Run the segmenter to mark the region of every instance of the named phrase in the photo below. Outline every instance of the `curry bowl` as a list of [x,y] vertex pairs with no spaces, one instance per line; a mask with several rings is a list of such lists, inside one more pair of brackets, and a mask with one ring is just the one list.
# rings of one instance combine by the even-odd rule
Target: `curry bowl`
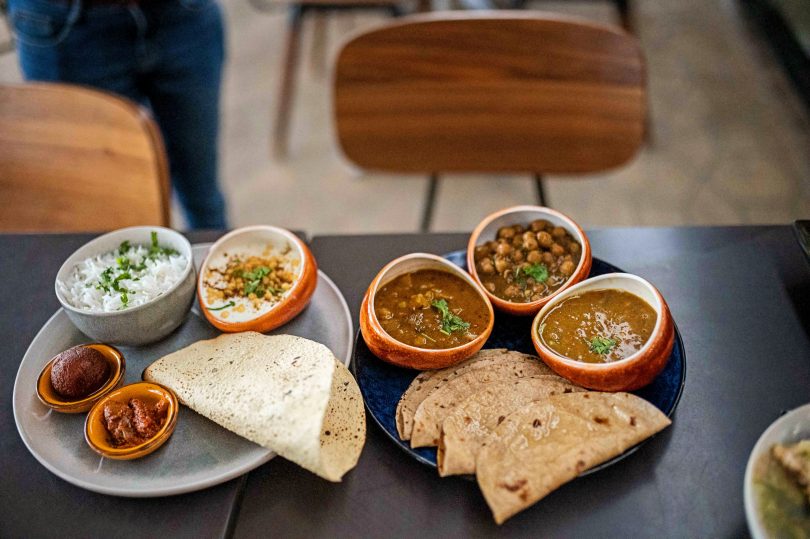
[[51,382],[51,372],[54,364],[59,356],[52,358],[42,370],[38,378],[36,394],[39,400],[46,406],[58,412],[67,413],[79,413],[87,411],[99,400],[122,384],[125,372],[125,360],[121,352],[112,346],[100,343],[94,343],[81,346],[94,349],[100,352],[109,366],[109,376],[102,386],[85,397],[78,399],[67,399],[56,392]]
[[382,360],[398,366],[423,370],[443,368],[457,363],[471,356],[481,349],[492,331],[494,320],[494,313],[488,297],[471,276],[454,264],[436,255],[421,253],[413,253],[396,259],[386,265],[371,282],[363,299],[360,312],[360,326],[363,337],[372,353]]
[[[531,326],[531,338],[536,351],[545,363],[557,373],[574,383],[590,389],[605,391],[630,391],[648,385],[665,367],[674,345],[675,336],[674,325],[668,306],[659,292],[652,284],[638,276],[624,273],[610,273],[589,279],[572,286],[554,297],[538,312]],[[586,353],[607,354],[624,347],[623,339],[614,340],[603,337],[594,337],[586,341],[588,329],[582,320],[594,320],[594,327],[606,328],[615,322],[608,320],[610,309],[622,309],[621,323],[613,326],[624,332],[629,342],[635,339],[636,345],[622,358],[604,362],[590,362],[586,359],[573,359],[558,352],[540,333],[547,331],[560,342],[574,343],[570,347],[586,348]],[[623,313],[648,312],[656,314],[654,326],[649,315],[637,319],[636,326],[647,326],[648,338],[641,340],[629,331],[632,326],[631,318],[625,318]],[[562,310],[576,305],[583,309],[583,316],[575,319],[575,313]],[[576,328],[552,325],[565,319],[576,320]],[[596,307],[583,307],[589,294],[599,302]],[[605,298],[615,298],[612,306],[608,307]]]
[[[57,274],[55,285],[56,295],[68,317],[80,331],[94,340],[117,345],[140,346],[161,340],[173,331],[183,322],[191,307],[194,296],[195,271],[191,246],[184,236],[173,230],[157,226],[140,226],[121,229],[97,237],[74,252],[63,264]],[[183,267],[172,267],[174,276],[164,281],[166,286],[151,299],[141,304],[118,308],[99,307],[102,287],[107,289],[106,301],[115,296],[126,297],[133,295],[126,287],[159,281],[154,275],[144,278],[136,277],[131,269],[118,268],[123,260],[123,247],[136,248],[142,246],[145,253],[153,244],[175,253],[174,263]],[[122,273],[129,271],[135,279],[131,281],[104,278],[107,271]],[[111,259],[105,271],[101,271],[98,258],[104,256]],[[81,294],[90,294],[95,301],[91,306],[86,305]],[[166,274],[166,267],[160,268],[150,263],[156,274]],[[147,255],[142,258],[134,257],[135,261],[146,267]],[[83,282],[77,277],[81,273],[88,282]]]
[[590,273],[592,258],[590,243],[582,228],[566,215],[546,207],[525,205],[508,208],[491,214],[479,223],[470,236],[467,249],[468,271],[484,291],[495,308],[512,315],[533,316],[554,297],[587,277]]
[[[91,409],[85,421],[85,440],[92,450],[105,457],[118,460],[130,460],[145,456],[153,452],[163,445],[173,433],[176,426],[179,409],[178,399],[172,390],[163,386],[148,382],[140,382],[124,386],[110,393],[96,403]],[[156,433],[148,438],[133,445],[121,447],[115,445],[105,423],[105,406],[113,400],[125,404],[135,397],[151,407],[162,401],[166,401],[166,413]]]
[[258,331],[265,332],[276,328],[290,321],[307,306],[317,286],[317,264],[307,245],[290,231],[276,227],[263,225],[246,227],[232,231],[212,245],[200,269],[197,287],[197,293],[202,312],[210,323],[224,332]]

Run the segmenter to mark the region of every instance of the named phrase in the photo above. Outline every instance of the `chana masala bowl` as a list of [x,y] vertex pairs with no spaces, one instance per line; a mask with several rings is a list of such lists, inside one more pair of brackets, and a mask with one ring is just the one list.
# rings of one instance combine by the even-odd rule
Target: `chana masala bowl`
[[610,273],[582,281],[556,296],[539,311],[532,324],[531,336],[534,347],[544,362],[558,374],[583,387],[603,391],[630,391],[646,386],[663,370],[672,351],[675,338],[674,324],[665,300],[653,285],[641,277],[623,273]]
[[467,251],[467,262],[470,274],[483,289],[496,309],[515,315],[532,315],[537,313],[552,297],[587,277],[591,269],[592,259],[590,244],[583,230],[573,220],[557,211],[537,206],[517,206],[496,212],[486,217],[474,230],[469,240]]
[[494,312],[486,294],[468,274],[447,260],[431,254],[413,253],[399,258],[386,265],[371,283],[361,304],[360,323],[362,335],[370,350],[380,359],[399,366],[424,370],[447,367],[466,359],[482,348],[493,328]]

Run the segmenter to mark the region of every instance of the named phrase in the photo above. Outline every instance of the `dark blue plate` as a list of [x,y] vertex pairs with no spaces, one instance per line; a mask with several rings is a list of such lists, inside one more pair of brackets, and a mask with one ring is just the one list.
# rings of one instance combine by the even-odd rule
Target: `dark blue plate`
[[[396,408],[400,398],[419,371],[397,367],[382,361],[373,355],[358,332],[355,344],[352,367],[367,407],[374,420],[397,445],[417,460],[432,467],[436,468],[436,448],[422,448],[412,449],[409,444],[399,438],[395,423]],[[685,356],[681,336],[676,326],[674,347],[666,367],[651,384],[633,392],[659,408],[662,412],[671,417],[677,405],[684,387],[686,370]],[[496,311],[494,329],[484,348],[505,348],[536,355],[529,333],[533,317],[515,317]],[[623,271],[594,257],[590,277]],[[582,473],[587,475],[621,460],[640,447],[643,442],[613,459]],[[466,255],[463,250],[448,254],[444,257],[466,270]]]

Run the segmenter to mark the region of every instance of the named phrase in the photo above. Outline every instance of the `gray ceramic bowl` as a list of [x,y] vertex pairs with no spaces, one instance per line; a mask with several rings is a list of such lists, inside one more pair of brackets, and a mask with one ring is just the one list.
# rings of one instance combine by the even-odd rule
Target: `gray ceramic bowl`
[[757,498],[754,483],[754,470],[757,463],[764,453],[770,451],[772,446],[778,443],[792,443],[810,437],[810,404],[805,404],[785,414],[771,424],[760,437],[752,450],[745,470],[744,487],[744,499],[745,511],[749,530],[753,539],[767,539],[771,537],[762,523],[757,505]]
[[[96,238],[75,251],[64,263],[57,274],[55,286],[56,294],[67,315],[80,331],[92,339],[109,344],[131,346],[142,345],[157,341],[165,337],[180,325],[190,309],[194,299],[196,276],[191,247],[185,237],[173,230],[157,226],[139,226],[117,230]],[[123,241],[127,240],[131,243],[149,245],[152,231],[157,231],[160,244],[175,249],[187,258],[188,264],[179,280],[167,292],[144,304],[113,312],[94,312],[74,307],[67,302],[60,288],[60,282],[64,283],[76,265],[87,258],[117,249]]]

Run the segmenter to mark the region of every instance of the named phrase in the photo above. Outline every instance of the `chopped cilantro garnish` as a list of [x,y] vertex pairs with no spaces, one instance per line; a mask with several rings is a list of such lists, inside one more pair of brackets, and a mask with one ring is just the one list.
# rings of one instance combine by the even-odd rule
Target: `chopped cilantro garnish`
[[142,272],[147,269],[147,260],[155,260],[163,256],[168,256],[180,254],[174,249],[160,246],[158,242],[158,236],[156,231],[151,231],[151,245],[141,247],[148,249],[147,254],[135,265],[128,255],[134,248],[130,241],[126,240],[119,245],[115,259],[115,265],[105,268],[100,274],[95,287],[108,293],[114,291],[119,293],[124,308],[129,304],[129,294],[134,293],[119,284],[124,280],[139,281]]
[[608,353],[617,343],[615,340],[607,338],[601,337],[595,337],[590,340],[589,345],[591,351],[597,354],[604,355]]
[[116,262],[119,268],[123,270],[123,271],[127,271],[130,267],[131,263],[128,257],[122,255],[116,258]]
[[470,322],[466,322],[460,317],[450,311],[447,301],[444,298],[439,300],[434,300],[431,304],[431,306],[439,311],[442,317],[442,327],[440,331],[445,334],[449,335],[454,332],[468,330],[470,326]]
[[147,254],[147,258],[153,260],[162,255],[169,256],[178,254],[178,252],[171,248],[163,247],[159,246],[157,232],[152,230],[151,235],[151,245]]
[[217,311],[222,310],[235,305],[235,301],[231,301],[219,307],[215,308],[205,307],[210,311]]
[[515,269],[515,280],[522,289],[526,288],[527,283],[526,279],[529,277],[533,279],[538,283],[543,283],[549,278],[548,269],[544,264],[536,263],[526,266],[520,266]]
[[264,277],[270,274],[271,270],[266,266],[260,266],[252,271],[242,273],[242,278],[246,281],[244,290],[245,295],[249,295],[253,293],[258,297],[264,296],[265,291],[265,287],[261,285]]
[[536,263],[529,266],[522,268],[522,272],[529,277],[533,278],[536,282],[543,283],[548,279],[549,275],[547,267],[543,264]]

